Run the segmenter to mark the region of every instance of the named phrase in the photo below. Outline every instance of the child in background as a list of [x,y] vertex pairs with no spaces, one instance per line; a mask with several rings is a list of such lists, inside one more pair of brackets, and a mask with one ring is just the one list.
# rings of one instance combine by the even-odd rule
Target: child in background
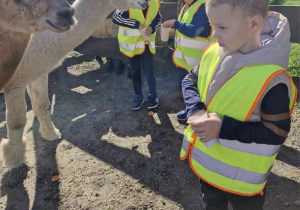
[[[212,28],[209,23],[205,10],[205,0],[184,0],[185,4],[180,13],[177,20],[169,20],[163,23],[162,27],[168,28],[173,27],[176,31],[170,29],[170,36],[175,36],[175,49],[173,55],[173,61],[175,65],[179,71],[179,86],[181,92],[181,85],[182,81],[185,77],[191,70],[194,66],[199,65],[203,51],[206,47],[214,41],[212,34]],[[188,111],[184,110],[177,113],[178,120],[187,120],[187,112]]]
[[[147,80],[149,90],[148,99],[148,110],[156,109],[159,104],[159,100],[157,96],[155,75],[153,69],[153,54],[155,54],[155,45],[156,29],[161,25],[161,16],[159,10],[160,5],[158,0],[149,0],[150,4],[144,10],[138,9],[129,9],[128,11],[116,10],[113,16],[113,23],[119,25],[119,29],[118,38],[120,50],[123,54],[129,58],[130,67],[131,67],[132,78],[135,96],[131,108],[133,110],[140,110],[144,102],[144,99],[142,91],[142,84],[141,71],[143,70]],[[147,37],[149,37],[149,40],[145,40],[141,33],[142,29]]]
[[[290,117],[296,100],[297,90],[289,73],[285,70],[288,66],[290,47],[290,32],[287,19],[279,13],[273,12],[268,12],[269,0],[206,0],[206,10],[210,23],[214,28],[213,36],[217,39],[217,43],[213,44],[205,50],[199,68],[195,68],[183,81],[183,94],[187,109],[190,124],[184,133],[184,137],[180,155],[182,159],[189,157],[191,167],[196,175],[200,178],[203,201],[207,210],[214,209],[228,209],[228,201],[236,210],[262,210],[264,204],[267,179],[278,151],[289,133],[291,121]],[[204,143],[218,137],[218,143],[211,147],[207,148]],[[198,118],[207,111],[209,118],[199,122]]]

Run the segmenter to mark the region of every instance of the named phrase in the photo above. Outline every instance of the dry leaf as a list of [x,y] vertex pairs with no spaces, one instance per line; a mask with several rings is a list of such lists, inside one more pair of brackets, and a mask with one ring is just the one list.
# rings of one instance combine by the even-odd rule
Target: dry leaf
[[104,112],[109,113],[112,112],[110,111],[112,110],[108,110]]
[[60,180],[59,179],[59,175],[54,175],[51,180],[53,182]]
[[148,114],[149,116],[153,116],[154,114],[154,112],[153,111],[149,111]]

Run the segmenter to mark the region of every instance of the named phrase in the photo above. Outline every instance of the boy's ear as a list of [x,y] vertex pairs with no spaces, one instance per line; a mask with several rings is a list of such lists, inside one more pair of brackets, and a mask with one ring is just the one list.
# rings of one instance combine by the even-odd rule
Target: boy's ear
[[263,19],[260,15],[255,15],[255,16],[251,18],[251,29],[253,32],[257,32],[257,31],[261,30],[261,29],[263,25],[264,20]]

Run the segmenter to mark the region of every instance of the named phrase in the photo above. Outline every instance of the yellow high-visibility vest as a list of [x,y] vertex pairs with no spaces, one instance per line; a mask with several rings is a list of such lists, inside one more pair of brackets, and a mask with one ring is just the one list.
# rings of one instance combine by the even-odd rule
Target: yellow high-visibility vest
[[[173,53],[173,61],[176,67],[183,68],[189,72],[193,67],[200,64],[202,54],[205,48],[216,40],[212,37],[213,28],[211,26],[211,32],[210,36],[206,38],[199,36],[195,38],[191,38],[181,34],[177,29],[175,35],[175,49]],[[178,17],[178,21],[188,24],[190,24],[195,14],[198,10],[202,4],[205,4],[205,0],[198,0],[188,8],[182,17],[183,12],[188,5],[186,4],[182,9]]]
[[[262,194],[269,174],[279,149],[280,145],[257,144],[254,142],[250,144],[243,143],[236,140],[228,140],[219,138],[219,142],[213,146],[208,148],[193,134],[193,131],[189,125],[184,134],[180,156],[182,160],[189,156],[190,165],[195,174],[208,183],[215,187],[225,191],[245,196],[252,196],[258,194]],[[277,75],[284,72],[290,79],[289,83],[281,81],[277,82],[286,84],[291,95],[289,108],[291,114],[295,104],[297,90],[290,75],[287,71],[276,65],[260,65],[245,67],[224,84],[211,100],[207,102],[207,91],[214,73],[220,62],[219,53],[219,45],[216,43],[211,46],[204,52],[198,75],[198,90],[203,102],[206,104],[207,111],[217,113],[222,116],[226,115],[240,121],[247,122],[269,82]]]
[[[119,45],[121,53],[122,53],[128,57],[132,57],[143,53],[145,49],[145,43],[147,43],[149,47],[150,52],[154,55],[156,51],[155,47],[155,43],[156,33],[154,33],[150,35],[150,39],[147,41],[144,40],[139,30],[137,29],[133,29],[126,27],[120,26],[119,28],[118,37]],[[149,4],[146,16],[145,18],[143,12],[141,9],[129,9],[129,18],[132,19],[139,21],[139,22],[148,26],[150,25],[157,15],[160,5],[158,1],[159,0],[150,0],[150,4]]]

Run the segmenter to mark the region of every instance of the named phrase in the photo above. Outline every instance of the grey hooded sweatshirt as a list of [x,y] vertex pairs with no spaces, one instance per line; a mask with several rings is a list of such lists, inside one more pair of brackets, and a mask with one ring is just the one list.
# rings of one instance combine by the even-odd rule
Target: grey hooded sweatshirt
[[[266,64],[273,64],[281,66],[283,69],[287,69],[289,60],[290,44],[290,30],[287,18],[276,12],[269,12],[268,16],[261,31],[261,38],[262,48],[248,54],[243,54],[238,52],[230,53],[225,51],[220,46],[219,50],[220,62],[211,81],[207,95],[208,102],[224,84],[240,70],[244,67],[248,66]],[[271,80],[264,92],[261,98],[250,117],[248,122],[241,122],[224,115],[219,137],[224,139],[233,140],[237,140],[241,142],[248,143],[256,142],[257,143],[278,145],[283,143],[285,138],[275,133],[261,123],[261,112],[270,115],[275,115],[289,112],[289,103],[291,96],[291,88],[289,78],[286,74],[280,73]],[[188,79],[184,79],[182,83],[182,90],[188,113],[189,116],[198,111],[205,108],[197,89],[197,85]],[[290,119],[276,121],[268,121],[284,131],[289,132],[290,126]],[[192,77],[197,77],[195,69],[188,74]]]

